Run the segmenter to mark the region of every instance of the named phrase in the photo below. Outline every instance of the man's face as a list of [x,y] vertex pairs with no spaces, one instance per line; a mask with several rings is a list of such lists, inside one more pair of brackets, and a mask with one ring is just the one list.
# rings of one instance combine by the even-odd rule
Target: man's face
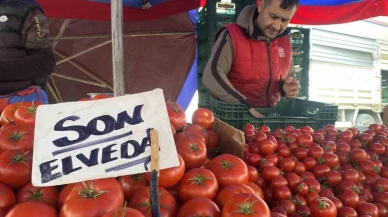
[[264,0],[262,0],[258,8],[259,15],[257,19],[257,23],[264,36],[270,39],[273,39],[285,31],[291,19],[297,10],[297,6],[292,6],[286,9],[280,8],[281,0],[272,0],[272,3],[266,4]]

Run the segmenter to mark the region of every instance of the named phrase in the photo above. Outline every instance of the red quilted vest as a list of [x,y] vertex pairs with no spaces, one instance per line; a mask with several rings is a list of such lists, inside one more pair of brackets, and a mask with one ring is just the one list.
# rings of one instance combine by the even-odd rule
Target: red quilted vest
[[229,73],[228,74],[228,78],[233,86],[242,94],[247,97],[247,100],[250,105],[257,108],[273,107],[278,103],[281,98],[280,86],[280,82],[285,79],[289,71],[292,55],[292,49],[290,39],[287,35],[274,39],[268,46],[266,40],[254,40],[246,36],[242,30],[241,27],[234,23],[226,26],[232,39],[234,53],[233,60],[233,64]]

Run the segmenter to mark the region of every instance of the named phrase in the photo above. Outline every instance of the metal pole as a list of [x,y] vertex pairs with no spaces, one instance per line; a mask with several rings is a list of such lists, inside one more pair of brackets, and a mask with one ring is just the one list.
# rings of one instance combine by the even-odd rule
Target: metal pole
[[123,54],[124,56],[123,47],[123,11],[122,0],[111,0],[111,14],[112,22],[111,20],[112,36],[112,54],[113,74],[114,96],[122,96],[125,94],[124,71],[124,59]]

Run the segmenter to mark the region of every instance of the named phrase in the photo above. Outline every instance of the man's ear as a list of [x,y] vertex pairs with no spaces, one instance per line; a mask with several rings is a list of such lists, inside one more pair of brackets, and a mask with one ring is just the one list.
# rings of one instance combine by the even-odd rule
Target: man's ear
[[263,10],[265,6],[265,0],[261,0],[258,6],[258,11],[260,14]]

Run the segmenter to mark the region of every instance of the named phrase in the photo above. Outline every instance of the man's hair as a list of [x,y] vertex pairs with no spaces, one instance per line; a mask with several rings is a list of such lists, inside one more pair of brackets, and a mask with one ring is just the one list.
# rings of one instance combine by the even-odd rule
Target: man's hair
[[[283,9],[287,9],[294,6],[298,7],[299,3],[299,0],[281,0],[280,7]],[[273,4],[272,3],[273,0],[264,0],[267,5]]]

